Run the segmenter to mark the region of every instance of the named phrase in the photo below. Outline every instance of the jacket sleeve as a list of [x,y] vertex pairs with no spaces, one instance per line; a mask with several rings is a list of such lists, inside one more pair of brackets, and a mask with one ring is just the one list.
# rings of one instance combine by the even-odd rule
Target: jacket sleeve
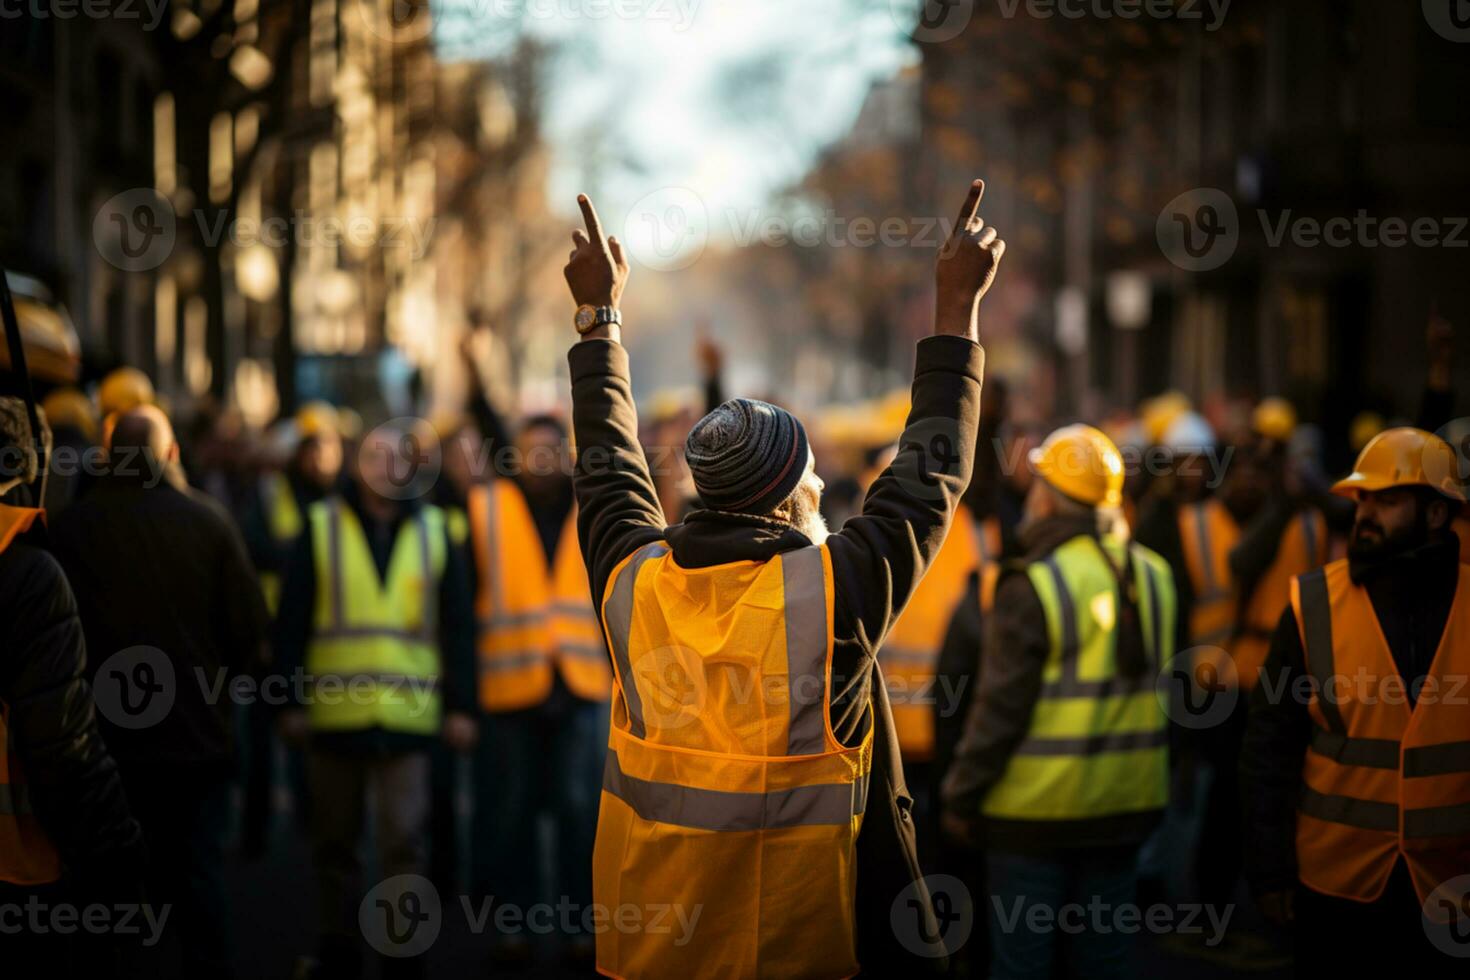
[[301,687],[294,682],[296,672],[304,669],[307,646],[310,640],[317,585],[311,533],[309,529],[297,537],[285,566],[280,604],[275,621],[272,670],[285,679],[287,691],[296,692]]
[[1297,878],[1295,847],[1296,811],[1304,760],[1313,724],[1305,703],[1292,695],[1305,671],[1305,658],[1295,613],[1289,605],[1279,620],[1271,642],[1262,679],[1253,691],[1240,760],[1240,776],[1245,798],[1245,875],[1255,895],[1296,888]]
[[463,545],[455,545],[446,532],[446,564],[440,588],[441,655],[443,659],[443,697],[446,712],[473,713],[477,706],[475,663],[476,658],[475,643],[476,629],[470,571],[472,564]]
[[989,634],[982,647],[979,680],[954,761],[943,781],[942,796],[944,808],[966,819],[977,819],[985,797],[1003,774],[1014,751],[1026,735],[1041,688],[1043,670],[1050,647],[1042,606],[1028,575],[1013,570],[1004,576],[997,589]]
[[0,699],[8,708],[8,725],[27,778],[35,811],[71,873],[111,895],[124,896],[140,893],[145,861],[141,830],[132,816],[115,763],[99,733],[91,690],[84,677],[85,645],[74,596],[59,566],[49,554],[37,548],[16,549],[11,561],[25,559],[23,573],[0,593],[0,600],[6,607],[6,641],[0,661]]
[[573,422],[577,451],[574,485],[579,509],[578,531],[595,603],[599,607],[613,568],[636,549],[661,538],[667,523],[638,436],[638,422],[631,384],[627,351],[616,341],[598,339],[578,342],[569,353],[572,388]]
[[[879,646],[942,545],[972,471],[985,351],[977,344],[964,338],[940,336],[923,339],[918,345],[910,412],[893,462],[874,482],[858,515],[848,520],[829,540],[839,605],[846,612],[851,632],[861,638],[870,653]],[[842,628],[843,612],[838,613],[838,627]]]

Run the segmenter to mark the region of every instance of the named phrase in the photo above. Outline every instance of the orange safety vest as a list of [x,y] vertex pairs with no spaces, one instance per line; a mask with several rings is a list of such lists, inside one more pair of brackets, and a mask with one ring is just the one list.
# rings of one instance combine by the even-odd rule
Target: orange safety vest
[[606,701],[611,690],[611,672],[596,615],[576,529],[576,511],[574,507],[558,542],[552,569],[547,568],[544,549],[522,490],[511,480],[500,479],[471,489],[467,503],[478,576],[477,613],[480,704],[488,712],[505,712],[543,704],[552,690],[553,664],[572,694],[587,700]]
[[1315,509],[1300,510],[1286,527],[1272,563],[1258,581],[1244,607],[1229,566],[1229,554],[1239,541],[1241,530],[1222,502],[1212,498],[1180,510],[1180,533],[1186,565],[1195,596],[1190,615],[1190,644],[1196,646],[1215,647],[1227,651],[1233,660],[1234,674],[1244,691],[1253,691],[1268,653],[1271,635],[1288,601],[1291,579],[1325,563],[1328,558],[1328,535],[1324,517]]
[[[61,876],[60,856],[32,811],[25,777],[20,765],[18,752],[8,733],[9,706],[0,701],[0,881],[27,886],[56,882]],[[30,529],[39,518],[44,524],[44,510],[37,508],[23,508],[0,504],[0,553],[4,552],[16,538]]]
[[844,977],[856,974],[855,854],[872,762],[872,716],[860,745],[839,744],[830,726],[833,589],[831,558],[825,546],[808,546],[770,559],[686,570],[675,563],[667,545],[658,541],[625,558],[611,576],[602,609],[616,673],[611,726],[594,855],[595,906],[609,910],[675,908],[698,918],[693,930],[608,927],[597,936],[597,969],[608,977],[682,979],[713,974],[743,977]]
[[1470,873],[1470,693],[1463,682],[1470,673],[1470,567],[1461,564],[1453,606],[1417,702],[1410,708],[1401,678],[1366,590],[1351,583],[1345,559],[1293,580],[1290,602],[1301,631],[1307,670],[1315,682],[1308,710],[1316,726],[1305,758],[1296,839],[1300,881],[1319,892],[1365,903],[1380,897],[1400,855],[1406,861],[1418,895],[1437,920],[1445,915],[1444,900],[1459,908],[1470,894],[1444,894],[1451,881]]
[[[993,516],[977,523],[968,507],[961,504],[943,545],[884,641],[878,655],[891,694],[893,717],[903,758],[911,762],[929,761],[934,756],[934,686],[940,652],[956,605],[963,599],[969,576],[978,566],[983,576],[993,576],[999,567],[1000,537],[999,521]],[[981,582],[981,596],[994,589]]]

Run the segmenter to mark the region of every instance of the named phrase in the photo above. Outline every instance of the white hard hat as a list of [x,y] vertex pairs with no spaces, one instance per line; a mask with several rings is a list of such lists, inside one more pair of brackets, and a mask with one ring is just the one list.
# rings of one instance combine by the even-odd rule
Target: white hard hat
[[1162,444],[1174,454],[1180,456],[1211,451],[1216,447],[1216,436],[1208,422],[1199,414],[1191,411],[1180,414],[1167,428],[1162,439]]

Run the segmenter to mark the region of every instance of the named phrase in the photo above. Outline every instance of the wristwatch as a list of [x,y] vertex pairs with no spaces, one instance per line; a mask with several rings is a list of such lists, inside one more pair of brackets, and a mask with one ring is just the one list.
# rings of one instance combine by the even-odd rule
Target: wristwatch
[[587,304],[582,304],[575,313],[574,324],[579,334],[586,334],[597,326],[609,324],[621,324],[621,312],[616,308],[609,306],[594,306]]

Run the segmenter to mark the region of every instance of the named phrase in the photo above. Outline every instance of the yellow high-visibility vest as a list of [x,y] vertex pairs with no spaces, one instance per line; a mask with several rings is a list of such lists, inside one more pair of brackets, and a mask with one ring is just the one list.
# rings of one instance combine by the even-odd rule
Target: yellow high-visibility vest
[[[1023,820],[1075,820],[1162,809],[1167,801],[1167,718],[1156,692],[1157,677],[1173,653],[1175,592],[1167,564],[1151,550],[1110,537],[1079,535],[1025,569],[1044,610],[1050,646],[1042,677],[1042,687],[1025,736],[981,806],[986,817]],[[1124,547],[1130,547],[1145,647],[1150,653],[1149,669],[1137,678],[1124,678],[1116,663],[1116,623],[1121,600],[1114,565],[1122,567]]]
[[488,712],[505,712],[542,704],[552,691],[553,670],[558,671],[571,693],[586,700],[607,701],[611,687],[611,670],[590,593],[590,587],[576,529],[576,510],[574,506],[559,539],[552,568],[548,569],[543,546],[524,495],[514,481],[499,479],[471,490],[467,504],[479,584],[476,600],[480,705]]
[[336,496],[311,505],[308,515],[316,572],[315,620],[304,666],[315,683],[308,714],[314,730],[351,731],[377,727],[410,734],[436,735],[440,730],[442,710],[438,621],[439,587],[448,558],[444,516],[438,508],[426,505],[400,524],[384,580],[380,579],[364,530],[355,512]]
[[860,744],[847,748],[837,740],[830,725],[833,579],[826,547],[805,547],[765,561],[743,561],[706,568],[681,568],[661,541],[639,550],[619,564],[609,581],[601,610],[616,671],[610,736],[594,853],[594,901],[607,909],[675,906],[700,913],[694,932],[608,929],[597,936],[597,968],[607,976],[684,979],[714,974],[743,977],[846,977],[857,972],[855,925],[855,853],[872,761],[872,715]]
[[[280,547],[294,541],[303,531],[304,521],[289,479],[284,473],[274,472],[262,480],[262,494],[264,498],[267,529],[272,540]],[[278,611],[282,586],[282,577],[279,571],[259,571],[258,578],[269,614],[274,617]]]
[[1414,704],[1407,702],[1403,681],[1366,589],[1351,582],[1346,559],[1294,579],[1290,595],[1303,643],[1307,671],[1313,679],[1308,709],[1315,726],[1303,767],[1296,833],[1299,878],[1314,891],[1366,903],[1380,898],[1399,858],[1404,859],[1426,913],[1443,922],[1449,909],[1465,909],[1470,893],[1465,886],[1470,869],[1470,701],[1461,689],[1470,671],[1470,566],[1459,564],[1455,597],[1434,658]]
[[[57,881],[61,876],[60,856],[34,814],[17,750],[8,733],[9,706],[0,701],[0,881],[18,885],[38,885]],[[37,520],[44,520],[44,510],[0,505],[0,553],[4,552],[17,537],[31,528]]]

